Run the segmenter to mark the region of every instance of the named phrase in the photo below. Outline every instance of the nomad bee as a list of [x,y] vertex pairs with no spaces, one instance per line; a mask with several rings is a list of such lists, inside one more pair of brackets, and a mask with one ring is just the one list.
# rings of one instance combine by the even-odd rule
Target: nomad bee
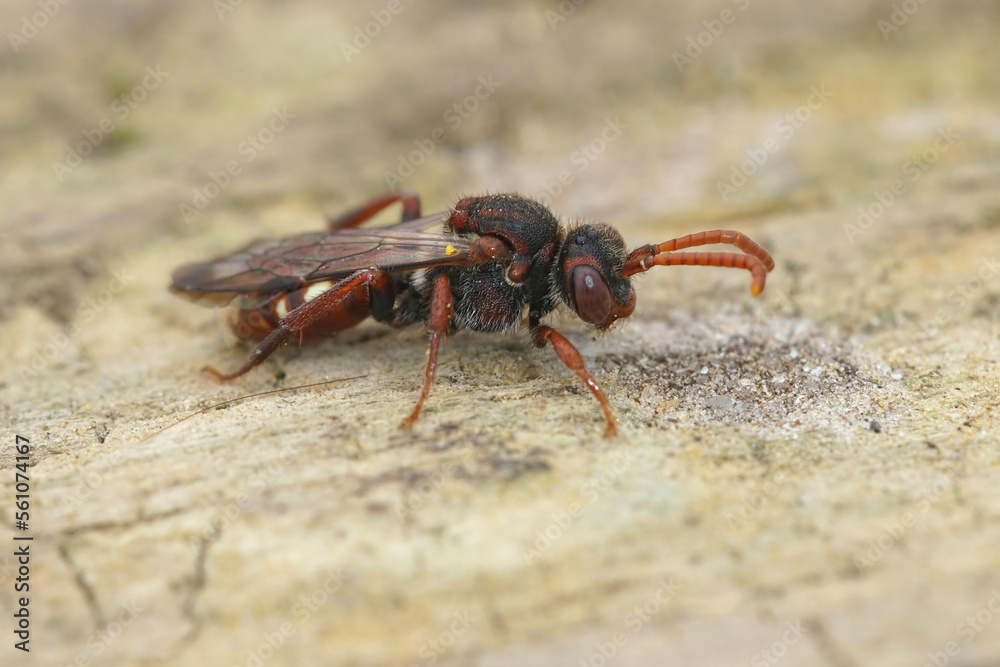
[[[416,422],[433,383],[442,336],[461,329],[502,334],[518,329],[527,310],[529,333],[537,348],[550,343],[558,356],[599,401],[610,436],[617,428],[609,402],[571,342],[541,321],[562,303],[598,332],[631,315],[637,302],[630,278],[655,266],[689,265],[735,267],[751,271],[753,296],[760,294],[774,262],[768,252],[741,232],[725,230],[702,232],[628,251],[619,232],[603,222],[563,228],[547,207],[514,193],[462,198],[451,210],[423,217],[418,196],[393,191],[327,222],[329,231],[276,240],[259,240],[226,257],[184,266],[175,271],[170,291],[199,303],[216,306],[235,304],[239,309],[234,326],[238,336],[261,341],[245,364],[228,375],[210,367],[205,370],[223,382],[237,378],[259,364],[292,335],[306,341],[348,329],[370,316],[397,329],[422,321],[429,330],[428,358],[422,390],[412,413],[402,422],[405,428]],[[402,222],[391,226],[363,229],[358,226],[395,202],[402,202]],[[709,244],[731,244],[745,253],[676,251]]]

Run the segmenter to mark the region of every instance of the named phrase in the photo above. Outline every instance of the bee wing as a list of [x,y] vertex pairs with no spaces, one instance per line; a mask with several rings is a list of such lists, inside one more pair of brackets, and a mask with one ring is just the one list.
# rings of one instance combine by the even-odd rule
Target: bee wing
[[318,281],[344,278],[359,270],[375,267],[391,272],[404,272],[441,265],[462,264],[470,259],[472,238],[437,231],[448,216],[446,212],[386,227],[339,230],[335,232],[310,233],[281,240],[258,240],[228,256],[209,261],[185,265],[174,271],[170,291],[205,305],[221,306],[233,303],[245,308],[256,307],[284,293]]

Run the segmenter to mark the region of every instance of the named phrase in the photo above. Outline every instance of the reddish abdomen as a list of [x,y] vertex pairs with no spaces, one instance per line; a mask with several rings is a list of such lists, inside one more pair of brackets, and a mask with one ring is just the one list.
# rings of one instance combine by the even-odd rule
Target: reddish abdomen
[[[332,286],[331,282],[326,281],[312,284],[298,290],[284,294],[260,307],[252,309],[240,309],[233,325],[234,332],[239,338],[260,340],[270,334],[281,319],[296,308],[320,295]],[[310,341],[342,331],[357,325],[370,315],[368,286],[363,286],[348,295],[315,322],[302,330],[301,340],[305,342]]]

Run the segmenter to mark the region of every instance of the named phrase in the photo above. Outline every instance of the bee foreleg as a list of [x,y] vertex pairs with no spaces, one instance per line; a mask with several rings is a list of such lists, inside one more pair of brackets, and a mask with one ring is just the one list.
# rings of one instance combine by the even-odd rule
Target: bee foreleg
[[421,217],[421,206],[419,196],[403,191],[393,191],[373,199],[337,217],[331,217],[327,219],[329,231],[334,231],[356,227],[370,219],[389,206],[397,202],[403,202],[402,223]]
[[580,378],[599,402],[607,424],[605,435],[609,437],[615,434],[617,429],[615,419],[608,400],[594,378],[586,369],[581,355],[570,341],[550,327],[542,325],[533,325],[531,331],[534,343],[539,348],[544,347],[547,342],[551,344],[556,353],[566,366]]

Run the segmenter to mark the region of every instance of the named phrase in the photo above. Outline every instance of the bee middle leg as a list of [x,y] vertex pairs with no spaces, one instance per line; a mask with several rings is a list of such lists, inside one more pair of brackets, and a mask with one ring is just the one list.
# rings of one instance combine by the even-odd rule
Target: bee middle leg
[[453,309],[452,294],[448,277],[440,273],[434,280],[431,294],[428,321],[429,338],[428,349],[428,358],[426,367],[423,387],[417,403],[411,415],[401,424],[401,428],[410,428],[418,418],[424,403],[428,396],[435,377],[440,342],[448,328],[450,323]]

